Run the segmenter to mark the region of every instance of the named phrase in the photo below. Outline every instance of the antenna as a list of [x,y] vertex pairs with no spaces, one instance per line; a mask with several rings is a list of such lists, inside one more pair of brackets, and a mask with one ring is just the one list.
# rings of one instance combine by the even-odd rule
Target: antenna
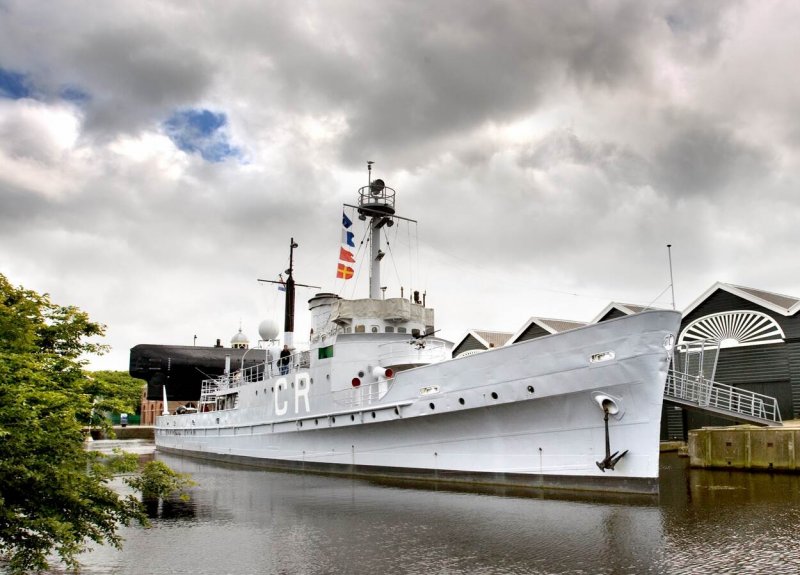
[[676,309],[675,302],[674,288],[673,271],[671,255],[671,244],[667,244],[668,254],[669,259],[670,279],[670,284],[672,296],[672,307],[674,311]]

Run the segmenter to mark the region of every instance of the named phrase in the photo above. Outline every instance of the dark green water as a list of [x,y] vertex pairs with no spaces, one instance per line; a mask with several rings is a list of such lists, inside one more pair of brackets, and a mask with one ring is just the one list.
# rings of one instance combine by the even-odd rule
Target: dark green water
[[96,574],[430,574],[763,573],[800,573],[800,476],[689,470],[686,459],[667,453],[661,459],[661,493],[658,498],[641,500],[561,500],[545,496],[529,497],[430,490],[378,485],[358,480],[270,472],[205,463],[188,459],[158,456],[174,468],[191,473],[198,484],[189,504],[168,504],[154,510],[153,527],[124,529],[126,541],[123,551],[100,547],[84,557],[85,573]]

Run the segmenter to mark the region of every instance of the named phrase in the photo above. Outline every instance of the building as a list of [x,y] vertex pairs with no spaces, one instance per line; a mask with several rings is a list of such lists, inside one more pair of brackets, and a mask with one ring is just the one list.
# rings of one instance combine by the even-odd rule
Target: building
[[[678,342],[678,347],[692,345],[703,339],[711,352],[712,363],[706,376],[718,382],[775,397],[783,420],[800,419],[800,312],[800,298],[732,284],[717,282],[702,294],[684,310]],[[662,422],[662,438],[685,438],[688,430],[713,425],[730,425],[730,421],[699,411],[688,410],[667,404]]]

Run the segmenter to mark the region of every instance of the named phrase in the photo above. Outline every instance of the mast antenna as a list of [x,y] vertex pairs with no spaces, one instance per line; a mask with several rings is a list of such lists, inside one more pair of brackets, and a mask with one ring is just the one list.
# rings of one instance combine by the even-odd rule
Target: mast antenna
[[670,283],[672,298],[672,309],[674,310],[676,309],[675,302],[674,288],[673,271],[671,253],[671,244],[667,244],[668,253],[669,261],[670,279]]

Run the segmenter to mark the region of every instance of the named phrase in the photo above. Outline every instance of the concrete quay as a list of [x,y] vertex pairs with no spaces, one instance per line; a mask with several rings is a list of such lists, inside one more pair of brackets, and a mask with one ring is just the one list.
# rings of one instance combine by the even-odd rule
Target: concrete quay
[[[115,439],[123,440],[132,439],[141,439],[154,440],[154,426],[148,426],[128,425],[124,427],[116,424],[113,428]],[[90,429],[85,429],[85,432],[90,434],[93,440],[111,439],[103,430],[95,428]]]
[[783,427],[759,427],[751,425],[739,425],[727,427],[707,427],[689,431],[688,444],[688,452],[691,466],[699,468],[721,468],[762,471],[800,472],[800,420],[784,422]]

